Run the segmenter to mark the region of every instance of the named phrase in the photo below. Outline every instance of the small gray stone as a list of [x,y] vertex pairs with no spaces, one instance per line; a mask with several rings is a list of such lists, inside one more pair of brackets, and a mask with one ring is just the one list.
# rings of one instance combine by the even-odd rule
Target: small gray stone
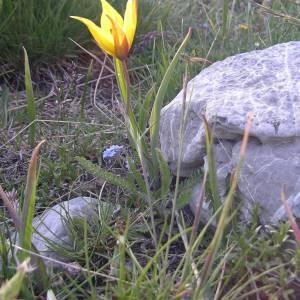
[[34,218],[33,223],[34,231],[32,237],[32,242],[40,253],[47,256],[52,254],[51,243],[56,246],[71,247],[72,245],[71,239],[68,227],[68,223],[75,217],[80,217],[84,219],[94,218],[97,211],[98,200],[93,198],[85,197],[77,197],[75,198],[58,204],[46,210],[40,215]]
[[[73,268],[71,267],[75,264],[70,257],[62,256],[62,249],[72,252],[74,245],[74,240],[70,230],[75,217],[86,221],[91,224],[91,222],[96,221],[103,212],[114,217],[120,209],[120,207],[111,203],[100,201],[94,198],[88,197],[77,197],[70,200],[62,202],[52,207],[45,210],[41,215],[37,216],[33,219],[33,226],[32,243],[41,255],[48,270],[54,267],[57,268],[75,271],[79,269],[78,266]],[[12,231],[10,239],[13,243],[19,244],[19,235]],[[62,265],[58,262],[68,263],[68,266]],[[0,268],[2,264],[2,262],[0,258]],[[9,255],[11,259],[11,252]]]
[[[76,218],[81,218],[90,221],[93,219],[99,218],[99,210],[104,209],[110,209],[112,215],[117,208],[111,204],[97,200],[97,199],[89,197],[77,197],[67,201],[65,201],[45,210],[41,215],[34,218],[33,223],[33,227],[34,231],[32,237],[32,242],[41,255],[50,258],[65,262],[69,259],[62,256],[54,250],[57,248],[62,248],[72,251],[73,241],[70,231],[70,221]],[[58,266],[50,260],[44,259],[46,266]]]

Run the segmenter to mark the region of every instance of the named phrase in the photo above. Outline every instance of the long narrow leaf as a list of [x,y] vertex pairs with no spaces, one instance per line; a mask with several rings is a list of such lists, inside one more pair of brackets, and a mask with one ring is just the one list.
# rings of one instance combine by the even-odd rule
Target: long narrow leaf
[[85,111],[85,100],[87,92],[88,84],[89,80],[90,81],[92,74],[93,64],[93,60],[91,60],[87,73],[84,84],[83,88],[83,92],[80,98],[80,119],[83,123],[85,115],[84,113]]
[[132,183],[131,181],[126,178],[117,176],[117,175],[107,171],[94,164],[88,160],[83,157],[76,157],[76,159],[83,168],[88,172],[95,176],[95,177],[103,179],[107,181],[112,184],[124,189],[136,195],[138,194],[138,192],[136,188]]
[[141,161],[144,156],[148,159],[147,154],[148,154],[147,147],[141,132],[138,126],[138,123],[135,116],[132,106],[130,102],[129,89],[130,83],[127,65],[125,62],[115,58],[114,61],[116,77],[118,84],[119,90],[121,94],[122,103],[123,103],[124,115],[126,126],[132,142],[132,146],[136,148]]
[[177,51],[166,72],[163,78],[157,93],[152,110],[150,120],[150,132],[152,152],[155,158],[155,150],[158,144],[158,137],[160,121],[160,114],[163,104],[164,99],[167,89],[169,83],[173,75],[174,70],[176,66],[181,54],[185,47],[191,35],[191,30],[190,28],[187,34],[182,43]]
[[213,212],[215,213],[221,205],[221,202],[218,189],[217,171],[216,170],[213,154],[213,138],[209,128],[208,123],[205,117],[206,116],[203,117],[204,121],[205,134],[206,148],[208,165],[209,185],[212,198],[212,204]]
[[[27,177],[27,182],[25,191],[25,195],[22,212],[21,217],[21,224],[22,224],[20,232],[20,237],[21,247],[26,250],[30,250],[31,248],[32,226],[32,222],[33,218],[36,199],[36,194],[38,166],[38,157],[40,149],[45,140],[42,140],[35,148],[32,155],[29,166]],[[21,255],[22,259],[29,255],[28,254],[24,252]]]
[[29,132],[28,136],[30,145],[33,146],[35,142],[36,128],[35,122],[36,116],[36,109],[32,84],[29,62],[27,52],[25,48],[23,46],[24,56],[25,77],[25,83],[27,102],[27,116],[29,124],[31,124],[29,128]]
[[160,173],[160,194],[161,198],[163,198],[167,196],[169,194],[171,181],[172,179],[171,173],[167,163],[164,159],[159,149],[156,149],[157,156],[159,165]]
[[145,97],[145,99],[139,111],[138,125],[140,129],[141,133],[143,133],[146,131],[147,121],[148,119],[149,121],[149,116],[151,111],[151,107],[154,96],[154,86],[152,86],[147,93]]
[[147,193],[147,190],[145,182],[143,177],[140,172],[137,168],[136,163],[131,157],[129,157],[127,158],[128,162],[130,171],[128,174],[129,179],[133,180],[132,181],[132,184],[137,185],[139,191],[140,191],[143,193]]
[[8,120],[8,106],[9,94],[9,90],[7,86],[5,84],[2,89],[2,93],[0,95],[0,126],[4,128],[7,126]]
[[294,234],[298,246],[300,249],[300,229],[294,217],[291,209],[286,198],[286,187],[285,185],[282,189],[281,194],[281,200],[283,204],[289,222]]
[[28,258],[20,264],[17,268],[17,271],[15,275],[8,281],[1,286],[0,291],[0,299],[7,300],[11,300],[16,299],[20,292],[26,273],[30,272],[31,270],[29,266],[29,258]]
[[227,0],[223,0],[223,4],[222,21],[222,30],[223,36],[224,38],[227,33],[228,25],[228,19],[229,5],[229,1]]

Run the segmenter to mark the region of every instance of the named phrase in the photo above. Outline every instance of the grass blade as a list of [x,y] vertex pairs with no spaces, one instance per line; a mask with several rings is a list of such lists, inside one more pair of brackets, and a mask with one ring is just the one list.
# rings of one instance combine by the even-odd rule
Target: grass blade
[[286,186],[284,186],[281,192],[281,199],[284,206],[284,208],[288,217],[288,220],[293,231],[298,247],[300,247],[300,229],[293,215],[293,213],[290,207],[286,198]]
[[11,300],[16,299],[19,294],[21,290],[22,286],[26,273],[30,272],[29,262],[30,258],[28,258],[20,264],[17,268],[17,271],[15,275],[8,281],[1,286],[0,291],[0,299],[7,300]]
[[170,190],[170,186],[172,179],[171,173],[168,166],[167,162],[165,161],[161,152],[159,149],[156,149],[157,156],[159,165],[160,173],[160,196],[161,198],[165,198],[168,194]]
[[83,123],[85,116],[85,99],[87,92],[88,84],[92,76],[93,62],[93,60],[92,59],[88,68],[87,74],[85,80],[83,90],[83,92],[80,98],[80,119]]
[[145,100],[144,101],[140,108],[139,113],[138,125],[142,134],[144,132],[147,130],[147,121],[149,118],[150,113],[151,109],[152,101],[154,97],[154,86],[152,86],[149,90],[145,96]]
[[[27,182],[25,192],[25,196],[22,211],[21,218],[21,222],[20,237],[21,247],[26,250],[30,250],[31,248],[32,226],[32,222],[33,218],[36,199],[36,190],[38,174],[38,155],[41,147],[45,140],[42,140],[35,148],[32,155],[29,166],[27,177]],[[23,259],[28,256],[28,253],[22,252],[21,256]]]
[[133,158],[129,157],[127,157],[127,159],[129,166],[130,171],[128,174],[128,179],[129,179],[133,182],[131,183],[133,186],[137,186],[137,189],[143,193],[146,194],[147,192],[146,184],[143,177],[140,172],[137,168],[137,165]]
[[212,241],[207,249],[207,254],[204,265],[202,271],[201,277],[201,281],[198,287],[198,292],[200,292],[201,288],[206,282],[209,277],[212,267],[215,258],[219,247],[227,224],[227,220],[234,197],[234,194],[237,186],[238,176],[240,172],[243,162],[250,133],[250,129],[252,122],[253,116],[254,115],[250,114],[245,130],[241,147],[239,159],[237,165],[236,170],[233,175],[230,189],[226,198],[224,202],[224,206],[221,213],[218,223],[217,228]]
[[206,144],[207,159],[208,165],[209,185],[212,198],[212,204],[213,212],[215,213],[221,205],[221,202],[218,189],[218,185],[217,174],[215,166],[215,163],[213,155],[213,140],[212,135],[209,128],[208,123],[204,115],[205,140]]
[[35,142],[36,128],[35,120],[36,118],[36,109],[32,84],[30,69],[28,57],[26,49],[23,46],[24,56],[25,77],[25,84],[27,100],[27,115],[28,121],[30,125],[29,129],[28,140],[31,146],[33,146]]
[[172,77],[175,68],[182,52],[187,44],[188,41],[191,35],[191,30],[190,28],[187,34],[182,43],[177,51],[166,72],[163,78],[157,93],[151,113],[150,122],[150,127],[151,147],[154,160],[156,156],[156,149],[158,145],[158,139],[160,120],[160,114],[162,107],[166,91],[167,91],[168,84]]
[[229,6],[229,2],[228,0],[224,0],[223,2],[223,6],[222,21],[222,31],[223,37],[225,37],[227,33],[228,25],[228,16]]
[[9,90],[7,86],[5,84],[2,88],[2,93],[0,93],[0,125],[3,129],[4,128],[7,126],[8,120],[8,106]]

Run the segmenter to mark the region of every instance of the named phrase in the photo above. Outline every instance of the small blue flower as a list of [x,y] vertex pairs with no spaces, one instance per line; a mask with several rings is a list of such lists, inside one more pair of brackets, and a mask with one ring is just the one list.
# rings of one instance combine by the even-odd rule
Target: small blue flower
[[111,146],[104,151],[103,151],[102,155],[104,160],[114,158],[120,155],[124,149],[124,146],[114,145]]

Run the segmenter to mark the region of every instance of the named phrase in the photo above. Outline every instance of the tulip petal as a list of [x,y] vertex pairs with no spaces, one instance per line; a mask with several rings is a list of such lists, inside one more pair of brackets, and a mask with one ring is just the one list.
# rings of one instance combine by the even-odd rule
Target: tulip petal
[[116,9],[111,6],[106,0],[101,0],[102,7],[101,24],[101,28],[106,31],[109,32],[111,31],[111,24],[110,20],[108,20],[106,16],[108,15],[114,22],[119,24],[119,26],[123,27],[124,22],[122,16],[118,13]]
[[94,23],[88,19],[80,17],[75,16],[71,16],[71,18],[79,20],[81,22],[88,27],[89,30],[96,42],[101,49],[107,53],[112,56],[115,56],[115,46],[113,36],[105,31]]
[[124,18],[124,31],[126,35],[129,46],[129,48],[131,48],[133,41],[136,29],[137,23],[137,9],[138,3],[137,5],[137,0],[128,0],[126,7]]
[[125,34],[122,28],[122,27],[119,26],[119,24],[114,22],[113,19],[109,18],[111,17],[109,16],[106,17],[111,21],[112,31],[112,35],[114,39],[115,49],[115,56],[121,60],[125,59],[128,56],[129,48],[130,50],[126,35]]

